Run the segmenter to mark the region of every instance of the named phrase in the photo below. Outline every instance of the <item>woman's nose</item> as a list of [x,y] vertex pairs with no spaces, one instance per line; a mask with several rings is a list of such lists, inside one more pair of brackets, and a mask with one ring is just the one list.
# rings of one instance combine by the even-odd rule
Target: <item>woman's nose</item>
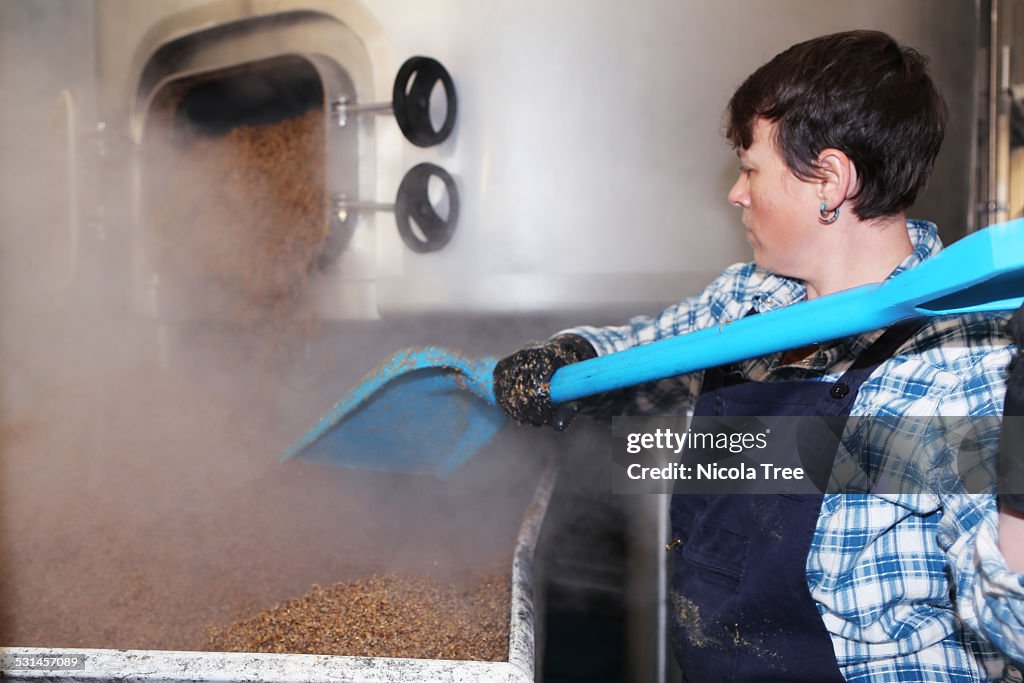
[[740,208],[746,208],[749,204],[749,196],[747,179],[746,174],[741,172],[739,176],[730,190],[727,196],[729,202],[733,205]]

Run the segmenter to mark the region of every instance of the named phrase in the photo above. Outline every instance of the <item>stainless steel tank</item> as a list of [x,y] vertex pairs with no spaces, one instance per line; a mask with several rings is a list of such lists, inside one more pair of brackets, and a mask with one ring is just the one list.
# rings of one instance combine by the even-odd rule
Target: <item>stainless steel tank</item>
[[[161,328],[210,311],[175,304],[172,282],[148,245],[153,229],[149,198],[161,188],[143,159],[160,98],[173,90],[225,80],[240,69],[317,80],[325,150],[323,173],[327,198],[390,204],[407,170],[425,161],[445,168],[455,179],[462,210],[450,241],[436,252],[416,253],[403,242],[388,211],[353,212],[339,225],[335,203],[325,202],[324,217],[335,229],[332,252],[310,297],[321,319],[429,319],[438,314],[479,314],[493,317],[474,339],[479,346],[506,351],[520,342],[506,330],[541,327],[538,315],[571,317],[582,322],[650,311],[694,293],[729,263],[750,259],[736,212],[724,199],[735,173],[735,157],[720,135],[723,110],[730,94],[752,70],[792,43],[820,34],[852,28],[880,28],[927,54],[952,111],[949,132],[929,190],[911,213],[937,221],[947,241],[963,235],[970,224],[978,91],[975,50],[982,18],[972,0],[876,0],[839,4],[812,0],[640,2],[405,0],[6,0],[0,4],[0,85],[7,96],[0,108],[0,179],[9,199],[0,204],[0,226],[10,260],[34,261],[33,247],[43,255],[37,275],[4,291],[7,310],[60,309],[103,271],[104,296]],[[312,680],[333,675],[358,679],[527,680],[536,673],[526,643],[533,626],[527,600],[510,617],[521,641],[510,663],[387,662],[304,656],[92,652],[103,667],[98,676],[154,680],[213,680],[226,668],[265,680]],[[412,55],[430,55],[449,69],[458,92],[458,118],[449,138],[425,149],[409,143],[391,116],[366,113],[340,124],[332,102],[388,103],[398,68]],[[634,511],[638,553],[628,589],[641,609],[630,615],[632,680],[664,679],[663,554],[651,561],[664,533],[661,501],[641,501]],[[51,150],[64,179],[38,192],[13,151]],[[14,364],[7,380],[44,392],[32,369]],[[8,326],[0,339],[2,349],[32,346]],[[8,386],[0,408],[20,403]],[[520,598],[531,589],[519,573]]]
[[[650,1],[624,6],[581,1],[410,4],[396,0],[165,0],[141,3],[124,0],[95,0],[96,95],[94,117],[109,145],[131,157],[144,142],[152,98],[162,89],[187,77],[215,78],[229,68],[287,55],[306,60],[323,75],[325,127],[340,148],[328,164],[329,192],[364,202],[391,203],[405,173],[418,162],[438,163],[455,178],[462,208],[451,242],[435,253],[414,253],[402,243],[389,213],[366,211],[351,217],[335,242],[344,244],[315,295],[323,317],[358,317],[431,312],[533,313],[557,311],[629,311],[671,302],[698,289],[727,264],[749,258],[735,212],[724,199],[736,163],[720,135],[723,109],[730,93],[751,70],[791,43],[817,34],[854,27],[882,28],[928,55],[952,109],[950,130],[931,188],[913,213],[938,221],[948,239],[966,233],[974,131],[977,7],[965,0],[889,2],[874,0],[836,8],[802,0],[760,4]],[[331,119],[328,102],[343,96],[360,103],[388,103],[396,70],[411,55],[430,55],[448,67],[459,93],[458,119],[448,140],[427,150],[408,143],[390,118],[365,113],[344,128]],[[148,179],[130,159],[108,181],[135,198],[130,215],[103,217],[110,223],[122,220],[132,242],[132,295],[139,310],[155,312],[160,272],[142,247],[149,217],[139,197]]]

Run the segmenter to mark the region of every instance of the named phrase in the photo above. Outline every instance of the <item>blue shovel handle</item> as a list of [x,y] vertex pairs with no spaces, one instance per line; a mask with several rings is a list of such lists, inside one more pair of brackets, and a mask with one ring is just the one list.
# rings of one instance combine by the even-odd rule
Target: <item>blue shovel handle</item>
[[563,367],[552,376],[550,391],[552,401],[558,403],[736,361],[883,328],[909,318],[1017,309],[1024,301],[1024,218],[986,228],[954,243],[933,258],[882,283],[864,285],[774,311],[674,337]]

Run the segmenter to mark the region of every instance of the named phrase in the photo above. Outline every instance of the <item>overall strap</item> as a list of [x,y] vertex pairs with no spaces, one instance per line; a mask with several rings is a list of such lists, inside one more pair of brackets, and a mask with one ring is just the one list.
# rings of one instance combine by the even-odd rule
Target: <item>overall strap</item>
[[[777,495],[676,493],[671,499],[672,536],[671,605],[674,649],[686,681],[787,681],[791,683],[839,683],[843,681],[830,636],[807,585],[806,565],[824,494]],[[768,382],[750,381],[717,368],[707,373],[693,418],[758,416],[770,425],[780,444],[799,443],[799,457],[812,481],[827,480],[848,415],[861,387],[871,374],[923,326],[924,320],[913,320],[887,328],[832,385],[814,379]],[[792,420],[802,416],[824,419]]]

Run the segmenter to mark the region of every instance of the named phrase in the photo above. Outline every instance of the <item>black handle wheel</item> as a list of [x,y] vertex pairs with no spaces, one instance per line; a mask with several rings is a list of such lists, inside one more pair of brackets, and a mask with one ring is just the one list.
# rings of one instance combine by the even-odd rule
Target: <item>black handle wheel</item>
[[[456,185],[452,177],[441,167],[428,163],[422,163],[415,166],[406,173],[399,187],[395,204],[395,215],[399,233],[406,245],[413,251],[419,253],[429,253],[443,248],[450,240],[458,219],[459,211],[459,198]],[[430,178],[436,176],[443,181],[448,202],[447,218],[439,214],[430,200],[428,191]],[[415,222],[418,232],[412,227]]]
[[[451,133],[455,123],[457,108],[457,97],[453,80],[445,68],[437,60],[422,56],[415,56],[408,59],[399,70],[393,86],[392,107],[398,124],[406,138],[416,146],[429,147],[443,142]],[[440,80],[445,92],[447,110],[441,128],[435,131],[430,115],[430,100],[434,87]]]

